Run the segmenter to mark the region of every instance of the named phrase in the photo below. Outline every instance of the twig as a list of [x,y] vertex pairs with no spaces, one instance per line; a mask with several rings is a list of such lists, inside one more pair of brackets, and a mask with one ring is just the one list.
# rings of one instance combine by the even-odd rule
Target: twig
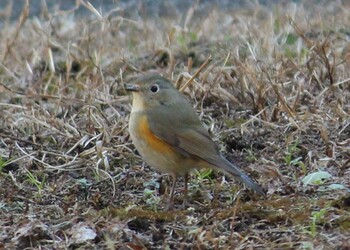
[[178,91],[183,92],[188,86],[199,74],[212,60],[211,54],[206,60],[195,73],[180,89],[180,90]]

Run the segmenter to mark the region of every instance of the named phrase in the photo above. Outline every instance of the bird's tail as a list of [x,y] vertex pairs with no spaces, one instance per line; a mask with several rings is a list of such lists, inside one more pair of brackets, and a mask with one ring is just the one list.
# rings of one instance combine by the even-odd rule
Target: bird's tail
[[218,166],[222,169],[233,175],[236,178],[245,184],[256,192],[261,195],[265,195],[265,193],[260,185],[259,185],[255,182],[249,177],[245,174],[237,167],[223,157],[221,157],[222,159],[221,164]]

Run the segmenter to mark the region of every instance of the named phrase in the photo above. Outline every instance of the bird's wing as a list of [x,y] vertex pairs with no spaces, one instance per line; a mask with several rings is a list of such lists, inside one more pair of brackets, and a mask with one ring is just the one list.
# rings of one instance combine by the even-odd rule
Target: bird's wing
[[231,174],[261,195],[265,195],[263,189],[237,167],[222,157],[217,147],[214,143],[209,136],[208,132],[204,128],[188,128],[180,130],[171,125],[166,129],[159,123],[157,127],[154,123],[150,128],[154,135],[160,139],[171,145],[181,154],[186,157],[192,157],[203,160],[208,163],[213,167],[219,169],[224,170]]
[[196,114],[192,109],[184,110],[174,110],[168,107],[167,114],[161,114],[161,110],[157,111],[153,109],[153,112],[157,112],[158,115],[154,116],[148,121],[151,132],[157,137],[175,148],[180,153],[186,157],[193,157],[201,159],[215,166],[220,160],[221,156],[217,147],[210,137],[209,133],[201,123]]

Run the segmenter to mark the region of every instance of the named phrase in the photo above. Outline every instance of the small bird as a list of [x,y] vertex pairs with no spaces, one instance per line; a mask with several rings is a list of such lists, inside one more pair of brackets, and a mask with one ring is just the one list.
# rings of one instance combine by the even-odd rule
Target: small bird
[[146,163],[160,171],[171,174],[173,178],[173,182],[170,194],[168,209],[172,209],[174,201],[174,193],[177,177],[184,176],[184,205],[186,204],[188,187],[188,175],[191,170],[195,168],[209,168],[226,171],[255,191],[259,194],[265,195],[264,190],[238,168],[227,160],[221,155],[217,146],[212,140],[206,128],[203,126],[194,109],[184,96],[175,88],[171,81],[157,74],[146,74],[131,83],[125,84],[125,89],[132,92],[133,98],[132,109],[129,122],[129,132],[134,145]]

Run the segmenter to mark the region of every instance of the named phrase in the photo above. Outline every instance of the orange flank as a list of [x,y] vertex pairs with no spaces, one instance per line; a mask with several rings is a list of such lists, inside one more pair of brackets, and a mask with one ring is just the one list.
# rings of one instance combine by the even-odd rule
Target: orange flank
[[138,130],[138,134],[142,135],[142,139],[151,147],[154,151],[164,155],[165,154],[172,154],[175,152],[174,151],[170,145],[157,137],[152,132],[149,128],[148,121],[146,116],[142,116],[139,121]]

